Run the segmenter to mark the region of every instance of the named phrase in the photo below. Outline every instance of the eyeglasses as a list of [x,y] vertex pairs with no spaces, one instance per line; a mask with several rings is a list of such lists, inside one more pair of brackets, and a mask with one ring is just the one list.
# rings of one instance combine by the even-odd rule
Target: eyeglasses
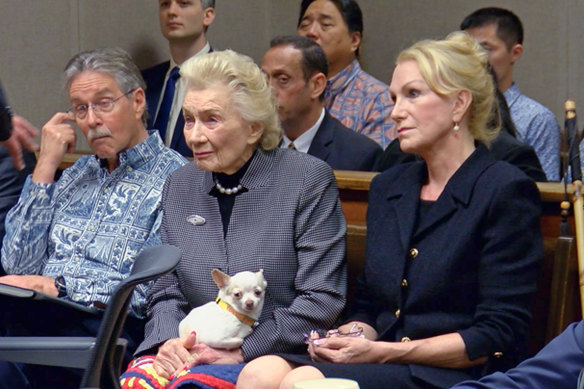
[[91,107],[95,114],[107,113],[111,112],[114,108],[116,102],[120,99],[134,92],[137,89],[135,88],[116,98],[103,98],[96,103],[85,104],[75,105],[68,110],[74,114],[76,119],[82,120],[86,118]]

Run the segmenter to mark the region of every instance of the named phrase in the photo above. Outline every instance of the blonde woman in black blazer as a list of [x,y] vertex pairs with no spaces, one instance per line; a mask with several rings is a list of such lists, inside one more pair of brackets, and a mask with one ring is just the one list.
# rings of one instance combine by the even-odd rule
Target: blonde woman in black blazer
[[536,184],[516,167],[493,158],[485,146],[498,132],[486,129],[493,109],[495,88],[487,69],[487,55],[477,42],[461,31],[442,41],[420,41],[399,55],[390,86],[395,105],[392,112],[399,134],[400,146],[404,152],[419,154],[423,160],[396,166],[375,177],[371,185],[367,218],[366,262],[347,324],[339,328],[347,332],[354,324],[364,329],[364,337],[335,337],[319,339],[308,348],[310,358],[269,356],[251,362],[240,374],[238,388],[291,388],[294,382],[307,378],[342,377],[357,379],[361,388],[446,388],[465,379],[478,377],[495,368],[505,369],[516,362],[528,329],[530,300],[535,291],[538,266],[543,257],[542,237],[539,225],[539,197]]
[[[194,162],[177,171],[167,180],[163,192],[163,219],[161,229],[163,242],[177,246],[182,250],[181,262],[173,273],[156,281],[149,294],[145,337],[136,354],[141,357],[121,378],[125,385],[144,372],[158,374],[158,387],[173,386],[200,373],[216,375],[234,383],[243,362],[268,353],[304,351],[304,334],[315,328],[329,328],[344,308],[346,288],[345,241],[346,227],[332,170],[326,163],[316,158],[290,150],[277,148],[281,135],[275,101],[265,77],[250,58],[230,51],[216,52],[190,60],[181,67],[181,74],[187,81],[187,90],[183,107],[185,118],[185,137],[194,154]],[[177,326],[190,310],[215,299],[218,289],[211,278],[212,268],[218,268],[229,274],[262,269],[268,284],[263,310],[258,325],[236,350],[216,350],[196,342],[195,334],[180,340]],[[184,365],[216,364],[214,366],[196,366],[184,373]]]

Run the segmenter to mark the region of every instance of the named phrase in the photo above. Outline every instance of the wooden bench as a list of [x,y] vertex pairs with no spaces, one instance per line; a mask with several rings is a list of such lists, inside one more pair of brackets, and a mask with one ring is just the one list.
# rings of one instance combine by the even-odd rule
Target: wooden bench
[[[537,183],[542,201],[541,225],[544,238],[545,257],[538,285],[538,291],[532,307],[533,316],[529,339],[529,352],[533,354],[560,332],[571,322],[581,319],[578,286],[578,273],[575,247],[570,251],[571,246],[558,253],[558,238],[560,234],[560,204],[564,197],[564,185],[557,183]],[[378,173],[347,171],[335,171],[343,211],[347,221],[347,258],[349,270],[349,294],[353,292],[356,278],[363,266],[365,254],[366,217],[368,191],[371,179]],[[573,231],[573,216],[569,216],[568,221]],[[570,185],[567,193],[573,193]]]

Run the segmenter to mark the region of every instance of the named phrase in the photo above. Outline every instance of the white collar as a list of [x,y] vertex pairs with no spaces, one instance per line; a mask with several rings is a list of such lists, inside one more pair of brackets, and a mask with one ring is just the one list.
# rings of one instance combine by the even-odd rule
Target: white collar
[[[316,134],[321,125],[325,115],[325,109],[323,108],[320,115],[318,119],[313,126],[306,131],[293,141],[295,147],[299,152],[307,153]],[[281,146],[281,148],[288,148],[292,141],[284,134]]]

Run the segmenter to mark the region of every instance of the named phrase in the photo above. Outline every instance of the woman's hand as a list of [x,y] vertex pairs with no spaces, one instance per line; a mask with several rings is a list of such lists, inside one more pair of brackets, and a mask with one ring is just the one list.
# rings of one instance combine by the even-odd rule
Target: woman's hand
[[157,374],[164,378],[170,380],[181,371],[197,365],[206,364],[234,364],[243,363],[243,353],[240,348],[231,350],[216,349],[201,343],[196,344],[196,334],[194,331],[185,338],[176,338],[168,340],[160,347],[155,359],[153,366]]
[[193,359],[191,349],[195,346],[196,340],[196,333],[193,332],[185,338],[176,338],[167,340],[159,349],[153,364],[156,373],[162,377],[170,380],[178,372],[184,368],[186,364],[191,363]]
[[194,346],[191,350],[191,354],[194,358],[182,367],[185,368],[189,368],[193,366],[204,364],[236,364],[243,363],[243,353],[240,348],[229,350],[219,349],[213,348],[205,344],[199,343]]
[[329,338],[323,338],[315,340],[309,345],[308,350],[312,360],[319,362],[346,363],[374,363],[379,362],[376,357],[375,348],[375,341],[360,337],[338,337],[334,336]]

